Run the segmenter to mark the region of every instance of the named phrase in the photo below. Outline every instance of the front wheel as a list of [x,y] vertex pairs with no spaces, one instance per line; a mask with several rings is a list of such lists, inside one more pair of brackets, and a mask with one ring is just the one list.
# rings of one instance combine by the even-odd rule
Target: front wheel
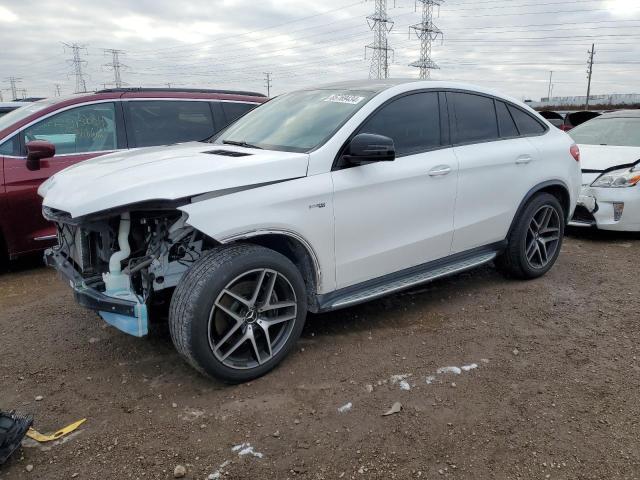
[[300,272],[290,260],[275,251],[256,245],[239,244],[216,248],[201,258],[184,276],[175,291],[170,305],[169,322],[171,335],[178,352],[198,370],[227,382],[237,383],[257,378],[274,368],[289,352],[301,334],[307,313],[306,289]]
[[516,221],[516,224],[508,240],[508,247],[496,260],[496,265],[498,269],[509,276],[522,279],[532,279],[544,275],[554,264],[560,252],[565,228],[565,216],[562,206],[556,197],[548,193],[543,192],[534,196],[526,206]]

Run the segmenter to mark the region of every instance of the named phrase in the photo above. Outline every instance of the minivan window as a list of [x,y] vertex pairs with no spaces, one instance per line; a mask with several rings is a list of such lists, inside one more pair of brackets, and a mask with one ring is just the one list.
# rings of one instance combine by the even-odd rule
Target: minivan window
[[221,102],[222,107],[226,117],[226,124],[228,125],[232,123],[239,118],[257,106],[257,105],[253,103],[233,102]]
[[437,92],[426,92],[407,95],[391,101],[374,113],[359,129],[358,133],[372,133],[386,136],[393,139],[397,155],[407,155],[439,147],[441,143],[439,109],[438,96]]
[[496,110],[498,121],[500,136],[504,138],[513,137],[517,137],[519,133],[515,123],[504,102],[496,101]]
[[321,89],[297,91],[277,97],[259,106],[238,120],[212,141],[216,144],[235,143],[252,145],[264,149],[297,152],[307,152],[323,144],[356,112],[374,96],[375,92],[367,91]]
[[34,140],[45,140],[54,144],[56,148],[56,154],[68,154],[115,150],[117,146],[115,103],[108,103],[99,103],[72,108],[49,117],[25,129],[23,133],[25,143]]
[[479,95],[463,93],[447,93],[448,98],[452,103],[454,107],[456,122],[456,134],[455,138],[457,143],[468,143],[494,140],[498,138],[498,129],[495,109],[493,99]]
[[513,106],[509,105],[508,108],[520,132],[520,135],[537,135],[543,133],[545,130],[544,126],[537,120],[527,113]]
[[0,119],[0,130],[10,127],[33,114],[38,112],[50,106],[58,100],[56,99],[49,99],[31,103],[28,103],[24,106],[14,110],[4,115]]
[[136,101],[128,102],[129,115],[128,128],[130,135],[130,146],[137,147],[164,145],[182,142],[195,141],[200,141],[210,137],[215,133],[213,118],[209,102],[201,101],[153,100]]

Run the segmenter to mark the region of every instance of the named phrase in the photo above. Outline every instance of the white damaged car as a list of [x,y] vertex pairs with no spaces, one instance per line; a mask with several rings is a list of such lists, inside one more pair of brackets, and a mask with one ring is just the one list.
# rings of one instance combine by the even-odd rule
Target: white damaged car
[[[261,105],[207,143],[197,142],[111,154],[81,163],[58,173],[40,187],[44,216],[57,224],[58,246],[46,252],[45,259],[68,279],[79,303],[97,311],[104,320],[129,334],[145,336],[154,306],[169,301],[169,327],[177,351],[198,370],[230,382],[246,381],[268,372],[284,358],[300,336],[307,312],[324,312],[356,304],[493,261],[501,271],[523,280],[539,277],[550,269],[560,253],[565,223],[572,215],[580,189],[579,151],[571,139],[521,102],[481,88],[448,82],[387,80],[340,84],[288,93]],[[29,161],[37,161],[37,150]]]
[[583,187],[575,213],[569,225],[595,227],[605,230],[628,231],[640,231],[640,164],[640,110],[623,110],[604,114],[571,130],[569,134],[579,146],[581,154],[582,181]]

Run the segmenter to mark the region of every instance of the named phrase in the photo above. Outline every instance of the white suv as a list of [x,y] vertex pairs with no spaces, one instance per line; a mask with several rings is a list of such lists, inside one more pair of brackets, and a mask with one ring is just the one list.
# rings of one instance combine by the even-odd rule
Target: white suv
[[372,81],[337,84],[285,94],[258,107],[207,143],[192,142],[169,147],[153,147],[104,156],[70,167],[51,178],[38,191],[44,199],[44,215],[57,224],[59,245],[45,253],[46,260],[70,280],[78,303],[98,311],[104,320],[126,332],[145,336],[155,306],[169,301],[169,327],[177,350],[198,370],[233,383],[258,377],[276,366],[291,349],[301,333],[307,312],[324,312],[352,305],[489,262],[512,276],[529,280],[549,271],[560,251],[565,223],[574,210],[581,183],[578,151],[571,139],[520,102],[474,86],[434,81]]

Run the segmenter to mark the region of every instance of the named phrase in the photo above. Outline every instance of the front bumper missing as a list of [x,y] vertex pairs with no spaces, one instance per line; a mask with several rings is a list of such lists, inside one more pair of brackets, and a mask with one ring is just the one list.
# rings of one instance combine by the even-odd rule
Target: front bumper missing
[[81,305],[87,308],[98,312],[101,317],[108,323],[124,332],[141,338],[148,333],[148,318],[147,305],[141,302],[109,296],[87,285],[82,277],[75,269],[70,261],[62,254],[52,249],[47,249],[44,254],[45,263],[54,268],[68,281],[74,293],[75,300]]

